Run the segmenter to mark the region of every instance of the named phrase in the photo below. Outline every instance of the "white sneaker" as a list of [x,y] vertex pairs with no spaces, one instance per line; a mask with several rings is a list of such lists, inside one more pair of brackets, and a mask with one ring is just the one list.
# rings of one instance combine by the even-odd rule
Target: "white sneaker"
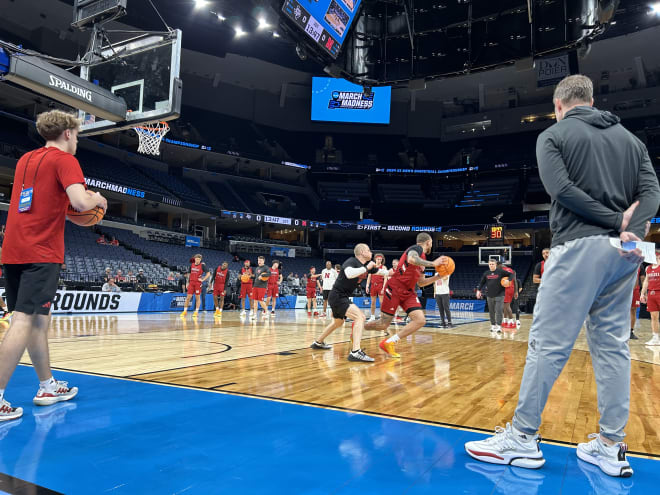
[[626,458],[627,445],[623,442],[617,443],[611,446],[607,446],[601,439],[599,434],[595,433],[588,436],[594,440],[584,443],[579,443],[577,449],[577,456],[582,460],[598,466],[605,474],[615,477],[632,477],[633,471],[629,463]]
[[491,325],[490,331],[492,332],[496,332],[497,330],[497,326],[495,325]]
[[519,319],[518,321],[517,319],[516,324],[517,329],[520,329],[521,325],[521,321]]
[[255,313],[251,311],[249,319],[252,321],[256,320],[257,318]]
[[271,311],[270,313],[270,317],[275,317],[276,315],[275,311]]
[[660,345],[660,334],[653,334],[653,337],[649,341],[644,344],[646,345],[653,346]]
[[241,310],[240,315],[238,316],[243,317],[245,317],[247,313],[246,312],[245,310]]
[[500,325],[496,325],[495,330],[498,333],[502,333],[502,330]]
[[375,315],[371,315],[369,319],[367,320],[370,322],[375,321],[376,319]]
[[78,387],[68,387],[68,383],[64,381],[57,381],[57,383],[54,391],[48,391],[45,389],[40,387],[36,395],[33,399],[33,404],[40,406],[46,406],[54,404],[58,402],[67,401],[72,399],[78,394]]
[[532,469],[540,468],[546,462],[539,447],[540,439],[539,435],[527,435],[518,431],[508,422],[505,428],[495,427],[495,435],[482,441],[474,441],[465,443],[465,450],[471,457],[484,462],[495,464],[502,464]]
[[23,414],[23,409],[19,407],[20,408],[15,408],[11,407],[11,404],[2,398],[0,401],[0,422],[12,420],[20,418]]

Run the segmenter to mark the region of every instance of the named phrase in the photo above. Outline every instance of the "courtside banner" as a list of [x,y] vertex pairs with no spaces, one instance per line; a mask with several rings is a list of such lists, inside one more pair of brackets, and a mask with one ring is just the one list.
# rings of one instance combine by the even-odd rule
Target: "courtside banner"
[[[118,293],[83,291],[70,291],[58,290],[52,304],[52,314],[81,313],[124,313],[137,312],[140,304],[142,293]],[[0,291],[0,296],[4,297],[4,287]]]

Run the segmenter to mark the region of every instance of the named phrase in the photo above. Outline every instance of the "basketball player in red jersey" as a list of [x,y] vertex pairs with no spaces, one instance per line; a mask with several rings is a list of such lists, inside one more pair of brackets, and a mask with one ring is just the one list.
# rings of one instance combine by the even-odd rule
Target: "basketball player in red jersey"
[[185,299],[184,310],[180,315],[182,318],[186,318],[188,308],[193,295],[196,295],[196,301],[195,310],[193,313],[193,318],[197,318],[199,309],[201,304],[201,298],[206,296],[202,294],[202,278],[206,276],[208,270],[202,260],[202,254],[195,254],[191,261],[192,261],[189,273],[189,277],[186,300]]
[[410,321],[403,329],[387,339],[381,341],[380,348],[392,357],[400,357],[395,350],[395,345],[399,340],[408,336],[424,326],[426,322],[425,316],[415,290],[415,286],[424,287],[433,283],[441,277],[437,274],[427,279],[424,275],[424,268],[439,266],[445,262],[444,257],[440,257],[433,261],[426,261],[426,255],[432,251],[433,241],[430,235],[426,233],[417,234],[415,245],[407,249],[400,259],[396,271],[388,281],[384,296],[380,319],[366,324],[364,330],[377,330],[386,331],[390,324],[399,305],[409,315]]
[[252,292],[252,303],[254,303],[254,307],[251,311],[250,319],[253,321],[257,319],[257,313],[260,305],[262,309],[262,317],[267,317],[268,315],[267,309],[268,307],[265,300],[269,281],[271,274],[271,269],[265,265],[265,260],[264,256],[258,256],[258,264],[255,270],[255,277]]
[[107,202],[101,195],[85,190],[85,179],[75,156],[80,122],[74,115],[57,110],[39,114],[36,124],[37,131],[46,141],[45,146],[23,155],[17,162],[1,257],[6,284],[7,309],[14,312],[13,318],[0,346],[0,422],[17,419],[22,416],[23,408],[14,408],[4,398],[5,389],[21,357],[27,349],[40,383],[33,403],[39,407],[73,399],[79,390],[53,378],[50,366],[47,331],[49,327],[52,302],[56,294],[61,265],[64,261],[64,233],[66,212],[69,204],[79,211],[89,210],[97,206],[107,210]]
[[631,321],[630,340],[638,340],[638,337],[635,335],[634,330],[636,324],[637,316],[637,311],[640,307],[641,301],[640,283],[641,265],[638,270],[634,288],[633,293],[630,314]]
[[[241,280],[240,299],[240,305],[241,309],[240,316],[242,317],[246,316],[247,302],[247,298],[252,299],[252,294],[253,282],[254,274],[250,265],[250,260],[246,259],[244,262],[244,267],[240,270],[239,276]],[[249,281],[245,282],[242,280],[244,275],[249,275]],[[254,302],[250,300],[250,305],[251,311],[254,311]]]
[[[660,332],[659,323],[660,301],[660,264],[657,263],[646,268],[646,275],[641,292],[641,302],[647,304],[647,309],[651,316],[651,324],[653,335],[651,339],[645,344],[651,346],[660,346]],[[660,263],[660,249],[656,248],[656,261]]]
[[278,260],[273,260],[270,271],[270,277],[268,282],[267,293],[267,307],[272,304],[271,317],[275,317],[275,312],[278,296],[279,298],[279,287],[283,280],[283,276],[280,272],[279,267],[280,264]]
[[224,262],[219,266],[217,267],[214,273],[213,288],[213,292],[215,307],[215,316],[221,319],[224,305],[224,299],[226,295],[226,290],[229,280],[228,262]]
[[[369,274],[367,278],[366,289],[371,298],[371,315],[368,321],[375,321],[376,319],[375,312],[376,314],[376,300],[379,298],[382,311],[383,296],[384,294],[384,286],[386,281],[386,277],[378,274]],[[374,260],[378,269],[386,269],[384,254],[378,253],[374,256]]]
[[306,294],[307,300],[307,307],[308,317],[312,315],[312,306],[314,310],[313,316],[318,317],[317,305],[316,296],[317,287],[321,290],[321,285],[319,281],[320,274],[316,274],[316,270],[315,267],[310,267],[310,272],[307,276]]
[[512,275],[509,278],[510,285],[505,288],[502,328],[511,329],[516,329],[516,324],[511,305],[514,299],[518,297],[517,282],[516,272],[509,266],[502,266],[503,270],[508,272]]

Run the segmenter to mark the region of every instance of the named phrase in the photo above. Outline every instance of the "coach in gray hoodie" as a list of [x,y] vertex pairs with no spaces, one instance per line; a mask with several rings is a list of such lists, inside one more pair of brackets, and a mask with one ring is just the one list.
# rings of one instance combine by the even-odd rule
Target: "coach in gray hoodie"
[[648,222],[657,212],[660,205],[660,187],[645,146],[619,123],[618,117],[593,108],[593,85],[589,78],[579,75],[566,77],[555,89],[554,101],[557,123],[542,133],[537,140],[537,158],[541,179],[552,200],[550,216],[553,236],[551,255],[545,265],[529,337],[528,353],[517,406],[512,423],[487,440],[466,443],[466,452],[481,461],[531,468],[541,467],[546,462],[538,445],[541,416],[551,389],[569,357],[575,341],[586,318],[587,336],[597,386],[600,433],[592,435],[593,440],[578,445],[577,454],[580,459],[596,465],[610,476],[628,477],[634,473],[625,456],[627,446],[622,442],[629,413],[630,385],[629,321],[628,314],[638,266],[641,261],[641,251],[622,252],[611,246],[610,239],[615,237],[623,241],[640,240],[646,235]]

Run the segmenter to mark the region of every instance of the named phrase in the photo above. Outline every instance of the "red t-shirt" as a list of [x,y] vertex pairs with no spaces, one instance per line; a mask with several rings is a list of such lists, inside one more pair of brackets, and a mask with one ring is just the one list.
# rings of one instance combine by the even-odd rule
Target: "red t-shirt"
[[390,280],[393,282],[398,283],[409,289],[414,289],[424,270],[424,268],[420,266],[412,265],[408,263],[408,254],[412,251],[416,251],[421,259],[427,259],[423,249],[421,245],[414,245],[406,250],[399,260],[397,269]]
[[277,269],[272,269],[271,267],[270,272],[270,277],[268,281],[268,286],[273,287],[278,285],[279,277],[279,270]]
[[228,273],[228,269],[223,270],[220,266],[216,270],[216,272],[214,280],[214,287],[215,289],[224,288],[226,284],[226,278]]
[[309,289],[315,289],[317,285],[317,275],[312,276],[311,274],[308,274],[307,287]]
[[[22,156],[17,163],[2,252],[2,264],[53,263],[61,264],[64,260],[64,231],[66,212],[69,205],[69,199],[66,193],[66,188],[74,184],[85,184],[85,179],[77,159],[72,155],[53,147],[47,148],[43,147]],[[19,213],[18,208],[22,187],[33,187],[33,196],[30,211]]]
[[648,282],[647,291],[660,291],[660,265],[655,268],[650,264],[646,269],[646,275]]
[[[247,268],[243,267],[241,270],[241,276],[245,274],[247,274],[251,276],[253,275],[252,268]],[[253,285],[253,281],[251,277],[250,280],[247,282],[243,282],[241,281],[242,284],[247,286],[248,285]]]
[[189,282],[197,284],[202,282],[200,280],[206,270],[203,262],[198,265],[192,263],[191,265],[189,278]]

